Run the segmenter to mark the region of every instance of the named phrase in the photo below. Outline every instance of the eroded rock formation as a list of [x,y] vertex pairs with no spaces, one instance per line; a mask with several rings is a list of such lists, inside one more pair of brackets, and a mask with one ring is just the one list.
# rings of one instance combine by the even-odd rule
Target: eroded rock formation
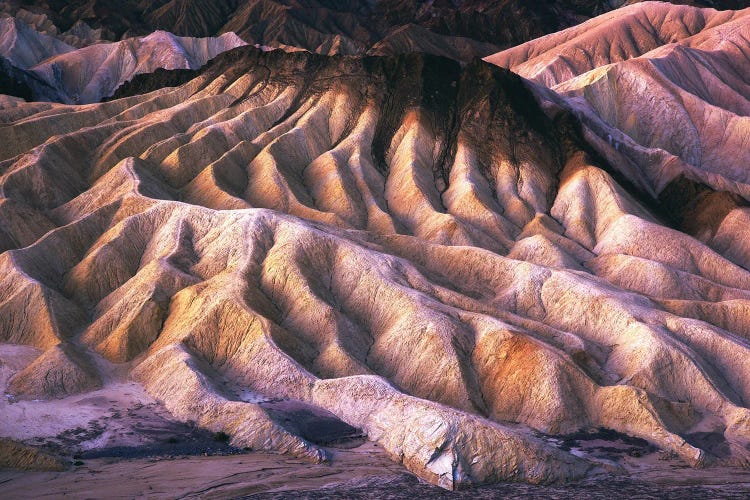
[[[77,47],[102,39],[114,41],[145,35],[161,30],[189,37],[211,37],[233,31],[250,44],[293,50],[303,49],[323,54],[395,54],[405,50],[425,52],[469,61],[550,33],[564,29],[611,10],[636,2],[632,0],[561,0],[537,2],[518,0],[384,0],[362,1],[320,0],[216,0],[207,4],[204,0],[68,0],[1,0],[0,11],[17,16],[46,33]],[[744,0],[674,0],[675,3],[727,9],[740,9]]]
[[[243,47],[220,55],[196,78],[181,86],[89,106],[28,103],[2,96],[0,115],[0,340],[49,350],[15,384],[53,395],[72,378],[92,385],[110,366],[123,366],[176,416],[231,435],[235,445],[286,452],[320,462],[327,451],[280,425],[262,405],[242,399],[246,390],[270,398],[296,399],[326,410],[365,433],[420,477],[449,488],[500,480],[563,481],[582,476],[597,466],[563,450],[543,436],[602,426],[645,439],[693,464],[748,462],[750,438],[750,387],[747,249],[739,235],[748,226],[741,207],[722,218],[724,245],[706,244],[678,230],[664,217],[665,205],[586,143],[586,131],[569,112],[549,118],[519,76],[480,61],[464,67],[448,59],[415,54],[395,57],[328,57]],[[49,385],[26,383],[56,360],[65,360],[61,382]]]
[[[746,167],[750,162],[750,150],[746,146],[750,136],[750,85],[746,77],[750,52],[750,9],[739,11],[721,11],[647,2],[604,15],[584,24],[489,57],[488,61],[512,70],[555,92],[536,87],[540,99],[574,112],[584,123],[592,144],[626,177],[653,196],[673,196],[685,189],[706,191],[700,185],[720,194],[704,201],[701,212],[720,214],[706,217],[700,239],[723,251],[728,250],[726,230],[719,227],[722,223],[731,224],[736,217],[745,218],[744,200],[750,199],[750,178]],[[740,263],[747,268],[748,260],[735,252]],[[680,196],[682,206],[692,202]]]
[[77,49],[52,36],[37,31],[20,19],[10,17],[0,18],[0,71],[9,83],[4,85],[6,93],[10,91],[22,98],[31,93],[30,100],[61,102],[72,104],[86,104],[96,102],[112,95],[117,88],[137,75],[151,73],[158,69],[198,69],[215,56],[225,51],[246,44],[233,33],[227,33],[217,38],[200,38],[178,37],[166,32],[156,32],[145,37],[133,38],[114,43],[101,43]]
[[5,438],[0,438],[0,468],[9,469],[15,469],[29,471],[64,471],[68,466],[59,458],[40,451],[39,450]]

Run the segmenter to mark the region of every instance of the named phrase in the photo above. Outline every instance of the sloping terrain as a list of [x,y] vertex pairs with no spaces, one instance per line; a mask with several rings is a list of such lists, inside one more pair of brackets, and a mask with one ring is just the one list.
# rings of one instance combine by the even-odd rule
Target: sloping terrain
[[57,101],[72,103],[93,103],[111,95],[122,84],[139,74],[150,73],[158,69],[197,69],[217,55],[230,49],[246,44],[231,32],[216,38],[193,38],[177,37],[167,32],[156,32],[146,37],[129,39],[111,44],[99,44],[79,49],[73,52],[50,58],[29,70],[56,89]]
[[[649,2],[606,15],[579,26],[489,57],[488,61],[511,69],[555,92],[537,91],[541,99],[571,110],[583,120],[598,150],[632,181],[655,196],[678,197],[678,203],[703,218],[702,223],[693,225],[691,232],[721,251],[728,250],[727,239],[736,228],[732,220],[746,218],[744,209],[734,209],[750,200],[750,180],[746,167],[750,162],[750,82],[747,77],[750,58],[750,9],[722,12]],[[690,200],[679,194],[686,189],[696,190],[703,202],[700,210],[692,210]],[[750,263],[740,252],[732,251],[745,268]],[[691,217],[680,216],[689,224]],[[608,43],[599,42],[606,35]]]
[[16,67],[25,69],[33,66],[51,57],[71,52],[74,48],[54,37],[38,32],[26,23],[13,17],[0,17],[0,55]]
[[720,220],[723,245],[707,245],[676,229],[664,202],[650,196],[589,146],[577,121],[568,113],[549,119],[519,76],[479,61],[464,67],[448,59],[416,54],[393,57],[330,57],[241,47],[218,56],[197,78],[181,86],[85,107],[2,99],[0,115],[0,341],[33,346],[46,352],[9,381],[17,399],[89,390],[124,370],[180,419],[231,435],[236,446],[285,452],[314,461],[326,460],[327,452],[275,418],[263,399],[291,399],[324,410],[360,430],[419,477],[448,488],[506,480],[542,483],[580,478],[598,466],[544,436],[604,427],[644,439],[694,465],[747,463],[750,457],[749,256],[741,235],[747,228],[747,209],[739,207]]
[[11,2],[0,2],[0,14],[5,14],[6,17],[11,17],[26,24],[38,32],[57,39],[73,47],[80,48],[107,40],[103,37],[103,28],[93,29],[85,22],[79,19],[65,31],[61,31],[48,16],[48,15],[42,12],[36,13],[31,12],[23,8],[14,8]]
[[30,446],[26,446],[8,439],[0,438],[0,468],[9,468],[34,471],[61,471],[65,469],[63,462],[55,457],[47,455]]
[[[233,31],[249,44],[297,50],[302,49],[323,54],[396,54],[405,50],[425,52],[468,61],[580,23],[597,15],[633,2],[622,0],[561,0],[538,2],[518,0],[389,0],[363,1],[319,0],[220,0],[207,3],[201,0],[162,0],[154,1],[132,0],[34,0],[30,1],[2,0],[0,10],[15,15],[19,13],[52,36],[57,36],[74,45],[81,46],[79,41],[106,39],[114,41],[164,30],[181,36],[208,37]],[[715,0],[691,1],[678,0],[674,2],[728,9],[740,8],[746,0]]]
[[217,38],[193,38],[179,37],[160,31],[141,38],[133,38],[114,43],[101,43],[77,49],[55,38],[36,31],[24,22],[14,18],[0,18],[0,56],[6,78],[28,87],[33,100],[38,100],[82,104],[93,103],[112,95],[118,87],[138,74],[150,73],[158,69],[197,69],[221,52],[246,44],[233,33],[227,33]]

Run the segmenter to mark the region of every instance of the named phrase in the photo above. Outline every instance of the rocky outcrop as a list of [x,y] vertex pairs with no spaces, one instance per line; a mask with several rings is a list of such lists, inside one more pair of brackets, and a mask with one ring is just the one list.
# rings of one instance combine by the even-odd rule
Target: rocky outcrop
[[17,97],[29,101],[33,99],[33,93],[31,87],[26,83],[28,76],[23,72],[17,69],[4,58],[0,57],[0,94]]
[[20,20],[13,18],[0,18],[0,56],[5,59],[3,65],[7,90],[18,96],[25,97],[27,86],[30,91],[32,99],[58,102],[82,104],[97,102],[113,94],[118,87],[135,76],[160,69],[173,70],[177,69],[196,70],[221,52],[246,44],[231,32],[216,38],[192,38],[178,37],[165,32],[157,32],[145,37],[128,39],[115,43],[103,43],[76,49],[51,36],[37,32]]
[[[264,405],[241,398],[247,392],[314,405],[362,431],[420,477],[448,488],[498,481],[560,482],[580,477],[596,467],[541,436],[603,426],[647,440],[693,464],[748,462],[750,375],[746,361],[750,348],[744,315],[750,293],[746,246],[739,237],[748,225],[741,211],[718,212],[713,246],[671,227],[662,216],[672,203],[649,194],[586,142],[586,129],[564,111],[550,119],[520,77],[482,61],[463,66],[449,59],[416,54],[393,57],[330,57],[243,47],[224,53],[184,85],[85,107],[1,100],[0,162],[3,223],[0,244],[0,340],[53,349],[63,341],[124,367],[176,416],[231,435],[235,445],[285,452],[317,462],[329,458],[324,449],[278,423]],[[693,437],[703,432],[727,444],[719,456]]]
[[[651,2],[646,2],[600,17],[582,25],[489,57],[488,61],[513,70],[552,91],[538,87],[539,98],[555,106],[570,110],[582,119],[593,146],[625,175],[655,197],[684,179],[725,195],[714,197],[713,211],[733,210],[730,198],[734,194],[750,200],[750,184],[743,165],[750,163],[750,152],[745,145],[750,135],[750,86],[740,75],[746,72],[750,47],[747,41],[750,34],[750,9],[739,11],[719,11]],[[709,244],[715,230],[704,231],[701,239]],[[738,203],[736,215],[744,211],[743,202]],[[608,44],[599,43],[606,36]]]
[[[634,2],[630,0],[561,0],[538,2],[518,0],[427,1],[419,0],[380,0],[365,2],[343,2],[335,0],[256,0],[243,2],[236,0],[217,0],[208,4],[201,0],[162,0],[155,2],[120,0],[114,3],[97,0],[74,0],[58,4],[40,0],[25,1],[2,0],[0,10],[23,19],[48,34],[75,46],[102,39],[114,41],[146,35],[159,29],[187,37],[212,37],[232,31],[250,44],[290,50],[306,50],[322,54],[392,54],[404,51],[419,51],[456,58],[466,62],[578,24],[593,17]],[[743,6],[741,0],[674,0],[678,3],[735,10]]]
[[101,387],[101,382],[96,370],[91,361],[80,353],[76,352],[75,348],[66,344],[60,344],[48,350],[27,367],[12,377],[9,382],[8,392],[17,398],[32,399],[41,399],[56,398],[95,390]]
[[21,20],[11,17],[0,17],[0,54],[13,65],[18,68],[27,69],[51,57],[73,51],[73,47],[51,36],[38,32]]
[[82,104],[97,102],[113,94],[118,87],[138,74],[150,73],[158,69],[190,69],[195,70],[217,55],[228,50],[246,44],[231,32],[216,38],[204,38],[200,39],[177,37],[167,32],[156,32],[146,37],[130,39],[111,44],[98,44],[50,58],[29,70],[55,89],[56,97],[55,101]]
[[64,31],[60,30],[53,20],[47,15],[49,14],[59,20],[56,12],[51,10],[44,14],[45,8],[34,8],[34,12],[24,9],[30,2],[25,2],[27,5],[19,5],[20,2],[8,1],[0,1],[0,16],[13,18],[30,27],[35,31],[48,37],[54,38],[70,46],[79,48],[106,41],[103,29],[93,29],[85,22],[79,19],[69,24],[69,28]]

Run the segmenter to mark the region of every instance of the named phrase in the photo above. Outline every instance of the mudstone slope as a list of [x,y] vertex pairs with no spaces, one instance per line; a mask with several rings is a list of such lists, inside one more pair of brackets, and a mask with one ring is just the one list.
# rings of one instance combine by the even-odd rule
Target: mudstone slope
[[[633,160],[625,148],[606,148],[570,105],[508,71],[478,60],[465,66],[446,58],[417,54],[383,57],[333,57],[241,47],[220,55],[188,83],[98,104],[75,106],[0,98],[0,342],[31,345],[45,352],[9,381],[16,398],[48,398],[92,390],[125,371],[180,419],[229,434],[236,446],[284,452],[314,461],[326,460],[328,451],[296,434],[260,402],[274,398],[300,400],[357,427],[420,478],[448,488],[506,480],[546,483],[581,478],[606,466],[569,453],[552,436],[601,426],[644,439],[696,466],[715,464],[747,465],[750,454],[750,276],[746,241],[748,210],[741,184],[726,183],[719,192],[684,175],[686,185],[668,198],[622,166]],[[679,195],[696,204],[708,198],[717,227],[711,238],[694,237],[670,210]]]
[[750,195],[750,179],[747,168],[750,163],[750,83],[747,78],[750,62],[750,9],[738,11],[720,11],[646,2],[603,16],[584,24],[488,57],[487,61],[508,68],[529,79],[538,99],[550,107],[568,110],[582,121],[591,144],[623,175],[643,191],[661,199],[681,228],[717,249],[730,252],[738,263],[748,269],[747,245],[741,242],[735,232],[747,218],[746,205]]
[[[516,0],[462,0],[458,1],[388,0],[362,1],[320,0],[220,0],[207,3],[201,0],[162,0],[154,1],[132,0],[33,0],[29,1],[3,0],[0,4],[0,11],[21,17],[41,30],[75,45],[103,39],[113,41],[150,34],[157,29],[188,37],[211,37],[232,31],[250,44],[293,50],[302,49],[324,54],[393,54],[405,51],[420,51],[468,61],[580,23],[595,16],[634,2],[630,0],[562,0],[535,2]],[[674,2],[726,9],[734,9],[746,6],[746,0],[677,0]]]
[[[137,75],[151,73],[158,69],[198,69],[215,56],[227,50],[247,44],[233,33],[226,33],[216,38],[201,38],[179,37],[166,32],[158,31],[147,36],[132,38],[112,43],[99,43],[78,49],[54,37],[39,31],[20,18],[0,17],[0,59],[6,79],[28,88],[28,100],[61,102],[71,104],[87,104],[99,101],[112,95],[117,88]],[[16,95],[25,97],[23,93],[16,91]]]

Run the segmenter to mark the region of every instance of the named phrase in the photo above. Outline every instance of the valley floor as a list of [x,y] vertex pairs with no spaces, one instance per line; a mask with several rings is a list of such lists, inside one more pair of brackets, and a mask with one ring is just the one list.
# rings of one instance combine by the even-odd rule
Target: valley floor
[[588,498],[598,499],[627,498],[632,499],[661,498],[747,498],[750,493],[750,471],[718,469],[693,470],[676,461],[660,461],[651,457],[624,460],[633,473],[638,468],[644,469],[640,474],[606,476],[578,484],[556,487],[506,483],[460,492],[451,492],[420,482],[401,467],[389,461],[375,445],[367,443],[354,449],[337,450],[331,465],[314,465],[282,456],[258,452],[228,456],[194,456],[124,459],[102,458],[87,460],[80,466],[65,472],[34,472],[0,471],[0,484],[5,498],[216,498],[290,498],[333,499],[356,498],[377,499],[450,498]]
[[[373,499],[456,498],[632,498],[750,498],[750,470],[716,467],[694,470],[677,457],[641,440],[602,429],[565,436],[545,436],[547,440],[602,465],[602,473],[583,482],[562,486],[539,486],[505,483],[453,493],[420,481],[400,465],[393,462],[377,444],[367,441],[344,424],[338,425],[316,415],[302,411],[290,401],[266,403],[275,411],[288,413],[311,439],[327,444],[333,460],[327,464],[317,464],[281,455],[237,449],[203,429],[175,421],[160,403],[146,395],[138,384],[110,379],[100,391],[54,400],[17,401],[7,395],[0,400],[0,435],[65,458],[70,467],[61,473],[0,469],[0,490],[2,498],[98,498],[119,499],[142,498],[311,498],[330,499],[369,498]],[[4,394],[8,379],[38,354],[31,348],[3,344],[0,348],[0,391]]]

